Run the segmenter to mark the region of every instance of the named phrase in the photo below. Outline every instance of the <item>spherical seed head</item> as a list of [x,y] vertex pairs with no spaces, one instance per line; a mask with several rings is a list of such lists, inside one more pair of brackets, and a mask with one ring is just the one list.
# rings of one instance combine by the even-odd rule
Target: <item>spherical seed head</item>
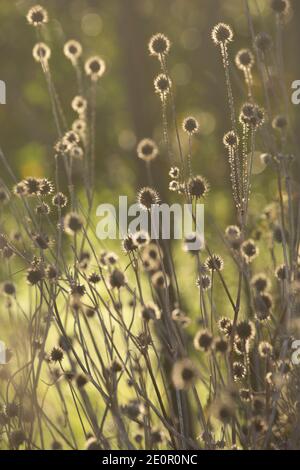
[[115,288],[119,289],[124,286],[126,285],[126,279],[124,273],[118,269],[114,269],[109,278],[109,283],[111,288]]
[[72,130],[75,132],[82,138],[86,135],[85,134],[87,128],[87,124],[85,120],[78,118],[80,119],[76,119],[72,124]]
[[140,248],[141,248],[149,244],[150,242],[150,238],[149,233],[143,230],[137,232],[132,236],[135,244]]
[[28,23],[36,27],[48,23],[48,14],[46,10],[40,5],[36,5],[31,8],[30,9],[27,14],[27,19]]
[[185,118],[182,125],[184,131],[191,136],[199,131],[199,126],[198,122],[194,117],[190,116],[186,118]]
[[131,235],[128,235],[122,242],[122,247],[125,253],[132,253],[137,250],[138,247],[133,238]]
[[269,357],[271,356],[273,352],[273,348],[271,344],[265,341],[261,341],[263,342],[260,342],[258,347],[259,355],[263,358]]
[[198,371],[193,363],[190,359],[186,358],[176,362],[173,368],[172,373],[172,381],[175,388],[179,390],[186,390],[194,384],[198,377]]
[[218,322],[218,324],[219,330],[227,336],[230,336],[232,332],[232,329],[233,325],[232,320],[227,317],[222,317]]
[[45,196],[46,196],[52,193],[54,189],[54,186],[52,182],[46,178],[42,178],[39,183],[40,187],[39,191],[40,195]]
[[272,46],[272,41],[271,37],[268,33],[262,32],[261,31],[255,38],[255,45],[258,50],[264,53],[266,53]]
[[237,67],[241,70],[249,70],[253,67],[254,63],[254,56],[252,52],[248,49],[241,49],[237,54],[235,58],[235,62]]
[[199,175],[194,177],[190,178],[187,185],[190,196],[194,197],[197,199],[203,197],[208,193],[209,189],[209,185],[206,179]]
[[258,292],[263,292],[267,290],[270,286],[270,282],[266,275],[264,273],[261,273],[254,275],[251,280],[251,284],[254,289]]
[[10,296],[14,296],[16,292],[16,290],[15,286],[12,282],[8,281],[7,281],[3,283],[2,289],[5,294]]
[[64,355],[63,350],[59,347],[54,347],[51,352],[50,355],[50,357],[51,361],[56,362],[61,362],[63,359]]
[[275,117],[272,122],[272,126],[274,129],[281,130],[281,131],[285,129],[287,129],[286,128],[288,124],[286,117],[282,115],[279,115]]
[[45,64],[47,63],[51,56],[51,50],[48,45],[42,42],[38,42],[33,48],[33,56],[36,61]]
[[42,281],[44,277],[44,272],[42,268],[36,267],[32,267],[27,270],[27,274],[26,276],[28,284],[33,285],[35,285]]
[[76,384],[78,388],[83,388],[88,382],[88,380],[86,376],[82,374],[78,374],[76,378]]
[[237,324],[236,331],[237,335],[240,339],[244,341],[252,339],[255,335],[255,327],[253,323],[248,321],[242,321]]
[[37,178],[31,177],[29,177],[24,180],[23,181],[23,182],[25,186],[25,193],[31,196],[40,194],[40,184],[41,180]]
[[207,351],[211,349],[213,342],[213,337],[209,331],[207,330],[200,330],[195,336],[194,341],[194,345],[195,349],[207,352]]
[[220,337],[215,339],[214,344],[215,351],[220,353],[225,354],[228,350],[228,342],[223,338]]
[[152,302],[149,302],[143,306],[141,313],[143,319],[147,322],[151,320],[156,320],[160,318],[161,314],[161,313],[157,305]]
[[95,284],[99,283],[101,280],[101,276],[97,273],[94,272],[89,275],[88,280],[90,283]]
[[275,271],[275,274],[278,280],[283,281],[288,279],[288,269],[286,265],[281,265],[277,267]]
[[169,40],[165,35],[161,33],[157,33],[151,37],[149,42],[148,44],[148,48],[151,55],[159,56],[164,56],[168,54],[170,49],[171,44]]
[[78,41],[74,40],[70,40],[65,43],[63,50],[66,57],[74,63],[76,63],[79,57],[81,56],[82,52],[82,47],[80,43]]
[[259,250],[254,241],[255,240],[249,239],[243,242],[241,246],[241,253],[246,262],[249,263],[253,261],[253,259],[257,257],[259,253]]
[[78,95],[74,97],[71,103],[72,109],[79,114],[83,114],[86,111],[87,107],[87,100],[82,96]]
[[214,27],[212,31],[212,38],[215,44],[218,45],[224,45],[233,40],[233,32],[230,26],[226,24],[222,23],[220,23],[215,26]]
[[150,211],[153,205],[157,205],[160,201],[160,197],[157,191],[152,188],[148,187],[143,187],[145,188],[140,189],[138,193],[137,201],[141,208]]
[[156,158],[158,154],[158,149],[156,144],[152,139],[146,138],[142,140],[138,143],[137,150],[137,154],[139,158],[145,161],[150,161]]
[[235,381],[239,381],[243,379],[246,375],[246,369],[242,362],[234,362],[233,365],[233,373],[234,379]]
[[180,171],[178,167],[171,167],[169,172],[169,176],[174,179],[178,179],[180,175]]
[[67,204],[67,196],[65,196],[62,192],[58,192],[58,193],[54,195],[52,199],[52,203],[54,206],[62,208],[66,206]]
[[48,265],[45,271],[46,277],[48,279],[51,281],[53,281],[57,279],[59,275],[59,272],[56,266],[52,265]]
[[71,212],[66,215],[64,219],[64,229],[67,234],[72,235],[76,234],[77,232],[81,231],[82,227],[83,227],[83,223],[80,216],[76,213],[75,212]]
[[86,74],[90,77],[92,81],[96,81],[103,76],[104,73],[106,69],[106,65],[103,59],[102,59],[98,56],[94,56],[90,58],[85,62],[85,70]]
[[249,402],[251,401],[253,396],[249,389],[240,389],[239,393],[241,400],[245,402]]
[[225,231],[225,234],[228,239],[233,240],[239,239],[241,235],[241,231],[239,227],[235,225],[231,225],[227,227]]
[[272,155],[269,153],[262,153],[260,156],[260,158],[261,162],[265,165],[269,165],[272,161]]
[[156,289],[165,289],[169,286],[170,282],[169,278],[167,274],[163,273],[163,271],[158,271],[154,273],[151,278],[151,281],[153,285]]
[[72,148],[72,146],[79,143],[81,141],[77,133],[73,131],[69,131],[67,132],[66,132],[62,139],[63,143],[65,143],[68,148]]
[[289,0],[271,0],[271,7],[274,12],[278,14],[287,14],[290,9],[291,5]]
[[169,186],[169,190],[173,192],[177,192],[180,188],[180,185],[178,181],[174,180],[172,180],[171,182],[170,180]]
[[164,74],[160,74],[155,78],[154,83],[155,92],[159,94],[163,98],[165,98],[168,94],[170,90],[171,86],[171,80]]
[[211,277],[205,274],[198,278],[196,282],[196,286],[200,289],[207,290],[211,287]]
[[205,266],[211,271],[221,271],[223,268],[224,264],[223,260],[220,256],[216,254],[212,254],[212,255],[208,257],[205,263]]
[[230,131],[224,135],[223,140],[225,147],[230,148],[237,148],[239,144],[239,139],[235,131]]

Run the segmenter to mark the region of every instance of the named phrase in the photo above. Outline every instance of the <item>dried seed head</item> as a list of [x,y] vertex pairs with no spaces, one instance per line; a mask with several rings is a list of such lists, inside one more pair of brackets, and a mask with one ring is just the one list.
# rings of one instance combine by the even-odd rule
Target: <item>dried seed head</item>
[[183,122],[182,127],[185,132],[191,136],[199,131],[199,126],[198,122],[194,117],[190,116],[186,118],[185,118]]
[[178,167],[171,167],[169,172],[169,176],[173,179],[178,179],[180,175],[180,171]]
[[81,231],[82,227],[83,227],[83,223],[80,216],[76,213],[74,212],[70,212],[65,216],[64,221],[64,229],[67,234],[72,235],[76,234],[77,232]]
[[194,384],[198,377],[198,371],[192,361],[188,358],[184,358],[184,359],[177,361],[174,365],[172,372],[172,381],[175,388],[179,390],[186,390]]
[[255,334],[256,333],[254,324],[250,321],[250,322],[246,320],[238,323],[236,327],[236,331],[237,335],[240,339],[244,341],[251,340],[254,338]]
[[126,278],[123,272],[122,272],[118,269],[114,269],[109,278],[109,283],[111,288],[115,288],[119,289],[124,286],[126,285]]
[[239,239],[241,235],[241,231],[239,227],[235,225],[231,225],[226,228],[225,233],[226,237],[230,240],[234,240]]
[[285,130],[288,124],[286,117],[282,115],[278,115],[273,119],[272,124],[272,126],[274,129],[282,131]]
[[265,165],[269,165],[272,161],[272,155],[268,153],[262,153],[260,156],[261,162]]
[[79,95],[78,95],[74,97],[71,103],[72,109],[76,112],[81,115],[87,110],[87,100],[83,97]]
[[150,40],[148,44],[148,48],[151,55],[154,55],[159,57],[167,55],[169,53],[170,47],[171,45],[169,40],[165,35],[161,33],[157,33],[150,38]]
[[160,74],[155,78],[154,83],[155,92],[158,93],[163,100],[166,99],[167,96],[170,91],[171,85],[171,80],[164,74]]
[[86,74],[90,77],[92,81],[98,81],[103,75],[106,69],[106,65],[103,59],[102,59],[98,56],[94,56],[90,58],[85,62],[85,70]]
[[54,189],[54,186],[52,182],[46,178],[42,178],[39,182],[39,194],[43,196],[46,196],[52,193]]
[[283,264],[283,265],[278,266],[275,271],[275,274],[278,280],[283,281],[284,281],[288,279],[288,270],[287,266]]
[[289,0],[271,0],[271,7],[273,11],[277,14],[281,15],[284,14],[284,15],[288,13],[290,10],[291,5]]
[[143,187],[145,188],[140,189],[138,193],[137,200],[138,204],[142,207],[140,208],[150,211],[153,205],[158,205],[160,201],[160,197],[157,191],[152,188],[148,187]]
[[161,313],[157,305],[152,302],[149,302],[143,306],[141,313],[143,319],[147,322],[151,320],[156,320],[160,318],[161,314]]
[[23,430],[19,429],[18,429],[11,432],[9,438],[11,444],[13,448],[19,448],[26,440],[26,436]]
[[211,287],[211,277],[205,274],[204,274],[198,278],[196,282],[196,286],[200,289],[207,290]]
[[59,192],[58,193],[54,195],[52,199],[52,203],[54,206],[62,208],[66,206],[67,204],[67,198],[63,193]]
[[223,268],[224,264],[223,260],[220,256],[216,254],[212,254],[212,255],[208,257],[205,263],[205,267],[206,266],[208,270],[213,271],[221,271]]
[[169,190],[173,192],[178,192],[180,189],[180,185],[178,181],[174,180],[172,180],[171,182],[170,180],[169,186]]
[[233,365],[233,376],[235,381],[241,381],[246,375],[246,368],[243,363],[239,362],[234,362]]
[[76,133],[82,138],[84,137],[87,129],[87,125],[85,120],[83,119],[76,119],[72,124],[72,130]]
[[264,32],[260,32],[262,33],[257,34],[255,38],[255,45],[258,50],[264,53],[266,53],[272,46],[272,40],[269,34]]
[[220,23],[215,26],[214,27],[212,31],[212,38],[215,44],[218,45],[225,45],[233,40],[233,32],[230,26],[226,24],[222,23]]
[[78,374],[76,378],[76,384],[78,388],[83,388],[88,382],[88,380],[86,376],[82,374]]
[[141,140],[138,145],[137,148],[137,154],[139,158],[145,161],[150,161],[154,159],[158,156],[158,150],[157,146],[153,140],[148,138],[144,138],[146,139]]
[[80,43],[78,41],[74,40],[70,40],[65,43],[63,50],[65,55],[72,63],[76,63],[82,53],[82,47]]
[[54,281],[58,279],[59,273],[59,272],[56,266],[52,265],[48,265],[46,269],[45,270],[46,278],[50,281]]
[[61,362],[63,359],[64,355],[63,350],[59,347],[54,347],[51,352],[50,355],[50,357],[51,361],[56,362]]
[[94,272],[89,275],[88,280],[90,283],[95,284],[99,283],[101,281],[101,277],[98,273]]
[[271,356],[273,352],[273,348],[271,344],[265,341],[261,341],[263,342],[260,342],[258,347],[259,355],[263,358],[269,357]]
[[255,243],[253,239],[248,239],[243,242],[241,246],[241,253],[244,259],[247,263],[251,263],[259,254],[259,250]]
[[207,330],[202,330],[198,331],[194,338],[194,345],[195,349],[206,352],[211,349],[211,348],[213,344],[213,337],[209,331]]
[[150,242],[150,238],[149,233],[143,230],[141,230],[132,235],[134,242],[139,248],[141,248],[149,244]]
[[254,56],[252,52],[248,49],[241,49],[237,54],[235,58],[235,62],[238,68],[241,70],[246,71],[244,70],[249,70],[253,67],[254,63]]
[[251,280],[251,285],[256,291],[260,293],[265,291],[269,289],[270,287],[270,281],[264,273],[260,273],[255,275],[254,275]]
[[203,176],[199,175],[190,178],[187,185],[188,191],[191,197],[193,197],[197,199],[203,197],[208,193],[209,189],[209,185],[207,181]]
[[131,253],[132,253],[137,250],[138,247],[133,238],[131,235],[126,235],[128,236],[124,238],[122,242],[122,247],[124,252],[128,254]]
[[170,282],[168,275],[166,274],[162,271],[158,271],[152,275],[151,280],[151,281],[153,285],[156,289],[165,289],[169,286]]
[[15,286],[12,282],[8,281],[7,281],[3,283],[2,287],[3,293],[10,296],[14,296],[16,292],[16,290]]
[[26,276],[28,284],[32,285],[36,285],[37,284],[43,280],[45,275],[43,268],[38,266],[33,266],[27,270],[27,274]]
[[227,336],[227,337],[231,335],[233,326],[232,320],[227,317],[222,317],[218,322],[218,326],[220,331]]
[[33,49],[33,56],[36,61],[41,63],[45,65],[47,65],[47,63],[51,56],[51,50],[48,45],[42,42],[35,44],[34,48]]
[[41,26],[44,24],[48,23],[48,14],[46,10],[41,6],[40,5],[36,5],[31,8],[30,9],[27,14],[27,19],[28,23],[36,27]]
[[239,143],[239,139],[235,131],[230,131],[224,135],[223,140],[224,146],[228,148],[232,148],[234,149],[238,147]]

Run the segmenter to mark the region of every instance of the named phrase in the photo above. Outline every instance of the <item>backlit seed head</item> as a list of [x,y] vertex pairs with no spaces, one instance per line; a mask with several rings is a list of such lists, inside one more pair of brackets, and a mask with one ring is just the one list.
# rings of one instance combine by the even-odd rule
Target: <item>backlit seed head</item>
[[244,341],[253,339],[255,335],[255,328],[254,324],[250,321],[250,322],[246,320],[245,321],[241,321],[237,324],[236,329],[237,336],[242,340]]
[[72,109],[76,112],[81,115],[86,111],[87,107],[87,100],[83,97],[79,95],[78,95],[74,97],[71,103]]
[[198,122],[194,117],[190,116],[186,118],[185,118],[182,125],[184,131],[191,136],[199,131],[199,126]]
[[59,273],[59,272],[56,266],[54,265],[48,265],[45,270],[46,278],[50,281],[54,281],[58,279]]
[[79,143],[80,141],[80,139],[78,135],[73,131],[67,131],[63,137],[62,141],[67,145],[70,150],[72,146]]
[[139,158],[145,161],[150,161],[154,159],[158,156],[158,149],[156,144],[152,139],[146,138],[142,140],[138,143],[137,150],[137,154]]
[[175,388],[179,390],[186,390],[190,388],[195,383],[197,379],[199,374],[197,369],[191,360],[185,357],[184,359],[177,361],[174,366],[172,372],[172,381]]
[[154,83],[155,92],[159,94],[163,100],[164,99],[165,99],[170,91],[171,85],[171,80],[164,74],[160,74],[155,78]]
[[272,155],[269,153],[262,153],[260,156],[260,158],[261,162],[265,165],[269,165],[272,161]]
[[103,75],[106,69],[106,65],[103,59],[102,59],[98,56],[94,56],[90,58],[85,62],[85,70],[86,74],[90,77],[92,81],[98,81]]
[[220,256],[216,254],[212,254],[212,255],[208,257],[205,263],[205,267],[206,266],[208,270],[213,271],[221,271],[223,268],[224,264],[223,260]]
[[27,270],[27,274],[26,276],[28,284],[33,285],[35,285],[42,281],[44,278],[44,277],[45,274],[43,268],[38,266],[33,266],[35,267],[32,267]]
[[249,389],[240,389],[239,394],[242,401],[246,402],[250,402],[252,400],[253,396]]
[[78,41],[74,40],[70,40],[65,43],[63,50],[65,55],[72,63],[76,63],[82,53],[82,47],[80,43]]
[[156,289],[165,289],[169,286],[170,282],[168,275],[166,274],[162,271],[158,271],[151,276],[151,281],[153,285]]
[[174,180],[172,180],[171,182],[170,180],[169,186],[169,190],[173,192],[177,192],[180,188],[180,185],[178,181]]
[[134,242],[139,248],[142,248],[150,243],[150,238],[149,233],[143,230],[139,230],[141,231],[138,231],[132,235]]
[[44,64],[45,65],[46,65],[51,56],[51,50],[48,45],[42,42],[38,42],[33,48],[33,56],[36,61]]
[[80,136],[81,138],[85,136],[85,134],[87,127],[86,121],[83,119],[76,119],[72,124],[72,130]]
[[196,282],[196,286],[200,289],[207,290],[211,287],[211,277],[205,274],[204,274],[198,278]]
[[273,348],[271,344],[265,341],[261,341],[263,342],[260,342],[258,347],[259,355],[263,358],[269,357],[271,356],[273,352]]
[[128,236],[124,238],[122,242],[122,247],[124,252],[127,253],[132,253],[137,250],[138,247],[133,238],[131,235],[126,235]]
[[54,186],[52,182],[46,178],[41,178],[39,184],[40,188],[39,189],[39,194],[43,196],[46,196],[52,193],[54,189]]
[[281,15],[282,14],[286,14],[289,12],[291,5],[289,0],[271,0],[271,7],[274,12]]
[[272,127],[277,130],[282,130],[286,129],[286,128],[288,124],[286,117],[282,115],[278,115],[273,119],[272,123]]
[[171,167],[169,172],[169,176],[173,179],[178,179],[180,175],[180,171],[178,167]]
[[235,225],[231,225],[226,227],[225,233],[226,237],[230,240],[234,240],[239,239],[241,235],[241,231],[239,227]]
[[50,357],[51,361],[56,362],[61,362],[63,359],[64,355],[63,350],[59,347],[54,347],[51,352],[50,355]]
[[127,281],[125,276],[123,272],[118,269],[114,269],[109,278],[109,283],[111,288],[115,288],[119,289],[124,286],[125,286]]
[[101,277],[98,273],[95,272],[91,273],[88,277],[88,282],[93,283],[91,284],[96,284],[100,282],[101,281]]
[[251,263],[259,254],[259,250],[257,246],[254,241],[255,240],[249,239],[243,242],[241,246],[241,252],[242,256],[247,263]]
[[27,14],[27,19],[28,23],[36,27],[48,23],[48,14],[46,10],[41,6],[40,5],[36,5],[31,8],[30,9]]
[[143,187],[145,188],[140,189],[138,193],[137,200],[138,204],[142,207],[140,208],[150,211],[153,205],[157,205],[160,201],[160,197],[157,191],[152,188],[148,187]]
[[80,216],[76,213],[74,212],[70,212],[65,216],[64,221],[64,229],[67,234],[72,235],[76,234],[77,232],[81,231],[82,227],[83,227],[83,223]]
[[161,33],[157,33],[151,37],[149,42],[148,44],[148,48],[151,55],[159,56],[164,56],[168,54],[171,46],[169,39],[163,34]]
[[161,313],[157,305],[152,302],[149,302],[143,306],[141,313],[142,318],[147,322],[151,320],[156,320],[160,318],[161,314]]
[[24,184],[26,189],[25,191],[29,196],[33,196],[41,194],[40,193],[40,184],[41,180],[37,178],[31,177],[29,177],[24,180],[23,181]]
[[12,282],[8,281],[7,281],[3,283],[2,287],[3,293],[10,296],[14,296],[16,292],[16,290],[15,286]]
[[227,317],[222,317],[218,322],[218,326],[221,333],[225,334],[227,337],[231,335],[232,331],[233,324],[232,320]]
[[248,49],[241,49],[237,54],[235,58],[235,62],[237,66],[240,70],[249,70],[253,67],[254,63],[254,56],[252,52]]
[[82,148],[83,147],[81,147],[77,145],[73,145],[71,148],[69,153],[70,157],[71,158],[77,160],[82,160],[84,156],[84,152]]
[[239,362],[234,362],[233,365],[233,376],[235,381],[239,381],[246,377],[246,368],[243,363]]
[[195,349],[206,352],[211,349],[211,348],[213,344],[213,337],[209,331],[207,330],[202,330],[198,331],[194,338],[194,345]]
[[54,195],[52,199],[52,203],[54,206],[62,208],[66,206],[67,204],[67,196],[65,196],[62,192],[58,192],[58,193]]
[[212,31],[212,38],[215,44],[218,45],[225,45],[233,40],[233,32],[230,26],[226,24],[222,23],[220,23],[215,26],[214,27]]
[[255,45],[258,50],[264,53],[266,53],[272,46],[272,41],[271,37],[268,33],[262,32],[260,33],[258,33],[255,38]]
[[288,270],[287,266],[283,264],[283,265],[278,266],[275,271],[275,274],[278,280],[283,281],[288,279]]
[[239,139],[235,131],[230,131],[224,135],[223,140],[224,146],[228,148],[232,148],[234,149],[238,147],[239,143]]
[[203,177],[199,175],[190,178],[187,185],[190,196],[195,198],[197,199],[203,197],[208,193],[209,189],[209,185],[207,181],[204,177]]
[[251,280],[251,285],[256,291],[260,293],[265,291],[269,289],[270,287],[270,281],[264,273],[260,273],[255,275],[254,275]]

